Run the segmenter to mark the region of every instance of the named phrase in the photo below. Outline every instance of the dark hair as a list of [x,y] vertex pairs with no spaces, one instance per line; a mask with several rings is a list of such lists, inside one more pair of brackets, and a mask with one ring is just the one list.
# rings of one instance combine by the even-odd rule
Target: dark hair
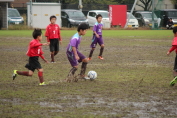
[[177,32],[177,26],[173,28],[173,33],[176,34]]
[[99,17],[102,17],[101,13],[100,15],[99,13],[96,17],[97,20]]
[[172,18],[169,19],[172,20]]
[[50,16],[50,22],[52,18],[56,18],[57,19],[55,15],[51,15],[53,16]]
[[34,29],[33,34],[33,38],[36,39],[37,39],[37,37],[42,35],[42,33],[41,29]]
[[80,30],[84,30],[88,29],[88,25],[86,23],[82,23],[78,26],[77,30],[79,33]]

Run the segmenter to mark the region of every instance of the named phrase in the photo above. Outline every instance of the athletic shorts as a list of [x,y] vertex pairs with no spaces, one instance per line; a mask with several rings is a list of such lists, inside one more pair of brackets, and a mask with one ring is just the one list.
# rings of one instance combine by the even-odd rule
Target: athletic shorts
[[41,69],[42,68],[41,65],[38,60],[39,57],[37,56],[33,57],[29,57],[29,63],[26,64],[25,67],[30,70],[34,72],[36,68],[37,69]]
[[50,52],[59,51],[59,40],[57,39],[50,39],[50,43],[49,48],[50,48]]
[[77,52],[78,55],[80,59],[78,60],[76,59],[74,53],[72,52],[67,51],[66,53],[69,61],[72,67],[75,66],[77,66],[81,61],[82,63],[82,60],[86,58],[85,56],[78,51]]
[[103,43],[104,45],[104,42],[102,38],[102,34],[101,36],[100,34],[98,39],[95,34],[94,36],[93,34],[93,37],[92,42],[90,47],[92,48],[96,48],[97,43],[101,46]]
[[176,55],[174,65],[174,71],[176,71],[177,73],[177,53]]

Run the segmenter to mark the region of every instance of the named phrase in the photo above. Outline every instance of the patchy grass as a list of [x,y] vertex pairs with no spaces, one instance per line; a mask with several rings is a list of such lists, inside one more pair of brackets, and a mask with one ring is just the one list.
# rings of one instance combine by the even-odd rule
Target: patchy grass
[[[1,67],[0,72],[0,110],[0,117],[29,117],[60,118],[64,117],[81,118],[102,118],[106,117],[117,118],[122,117],[126,118],[133,117],[166,117],[173,118],[177,117],[176,106],[177,86],[169,87],[169,83],[172,79],[172,71],[174,58],[175,54],[173,53],[167,58],[166,53],[170,47],[173,36],[172,31],[168,30],[120,30],[103,30],[105,42],[104,60],[98,60],[97,56],[99,52],[99,47],[95,50],[93,60],[90,61],[88,65],[87,72],[90,70],[95,70],[98,74],[98,78],[94,81],[80,81],[76,83],[66,83],[61,81],[66,78],[67,74],[71,67],[67,59],[65,52],[69,39],[76,31],[70,30],[62,30],[63,44],[60,48],[60,53],[55,57],[57,64],[46,64],[40,59],[41,64],[44,69],[44,76],[47,86],[38,86],[39,81],[36,71],[32,77],[18,76],[13,82],[11,77],[13,69],[26,70],[24,66],[27,62],[28,58],[25,54],[27,50],[28,43],[32,38],[31,36],[32,30],[26,30],[22,31],[12,30],[6,31],[4,30],[0,32],[0,49],[1,59],[0,63]],[[85,55],[88,56],[90,48],[89,47],[92,36],[91,30],[88,30],[87,35],[83,37],[79,50]],[[50,61],[50,54],[48,46],[43,48],[45,57]],[[76,72],[79,73],[80,69]]]

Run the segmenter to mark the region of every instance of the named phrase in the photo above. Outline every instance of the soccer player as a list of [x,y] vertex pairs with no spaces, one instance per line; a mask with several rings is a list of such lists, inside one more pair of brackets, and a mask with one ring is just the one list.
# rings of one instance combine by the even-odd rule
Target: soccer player
[[168,52],[167,53],[168,56],[172,51],[176,50],[174,51],[176,51],[176,55],[174,64],[173,73],[174,78],[170,83],[171,86],[174,86],[177,81],[177,27],[174,27],[173,31],[174,35],[174,40],[173,38],[172,46]]
[[48,63],[48,62],[44,57],[42,54],[43,54],[41,46],[49,45],[46,43],[40,43],[42,39],[42,34],[41,29],[35,29],[33,32],[33,38],[34,38],[29,44],[28,50],[27,52],[27,56],[29,56],[29,60],[28,65],[27,63],[25,67],[29,69],[29,71],[20,71],[14,70],[13,77],[12,75],[13,79],[13,80],[18,76],[16,75],[31,76],[32,76],[36,68],[38,71],[38,75],[40,82],[39,86],[40,85],[46,85],[44,81],[43,74],[43,70],[40,63],[39,64],[38,58],[41,57],[44,61]]
[[56,16],[55,17],[54,15],[50,17],[50,22],[52,23],[47,26],[45,35],[50,48],[51,56],[51,63],[55,63],[54,56],[56,56],[59,51],[59,41],[61,46],[62,42],[62,40],[60,34],[60,27],[56,24],[55,24],[57,19]]
[[103,24],[101,23],[102,19],[102,15],[98,14],[96,17],[97,21],[94,26],[93,29],[93,37],[91,45],[91,49],[92,48],[90,52],[88,60],[91,60],[92,56],[93,53],[96,47],[97,43],[101,46],[100,50],[100,54],[99,54],[98,58],[102,60],[104,59],[102,56],[102,55],[104,48],[104,42],[102,38],[102,30]]
[[[78,27],[77,31],[78,31],[71,39],[68,45],[66,53],[69,61],[72,67],[72,68],[69,73],[68,75],[68,79],[71,79],[69,80],[74,79],[72,80],[77,81],[79,79],[84,79],[85,77],[85,73],[88,61],[86,57],[81,53],[79,52],[78,48],[80,44],[81,40],[81,36],[85,35],[86,33],[87,28],[88,30],[88,25],[84,23],[81,23]],[[74,75],[78,68],[78,63],[79,63],[82,62],[81,70],[80,74],[78,78],[74,78]]]

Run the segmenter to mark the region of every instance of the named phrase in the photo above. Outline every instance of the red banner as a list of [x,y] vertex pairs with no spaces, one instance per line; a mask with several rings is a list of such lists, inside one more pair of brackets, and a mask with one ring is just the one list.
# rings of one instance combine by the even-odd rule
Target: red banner
[[112,27],[113,26],[120,25],[118,26],[124,27],[126,23],[127,15],[127,5],[109,5],[109,16]]

